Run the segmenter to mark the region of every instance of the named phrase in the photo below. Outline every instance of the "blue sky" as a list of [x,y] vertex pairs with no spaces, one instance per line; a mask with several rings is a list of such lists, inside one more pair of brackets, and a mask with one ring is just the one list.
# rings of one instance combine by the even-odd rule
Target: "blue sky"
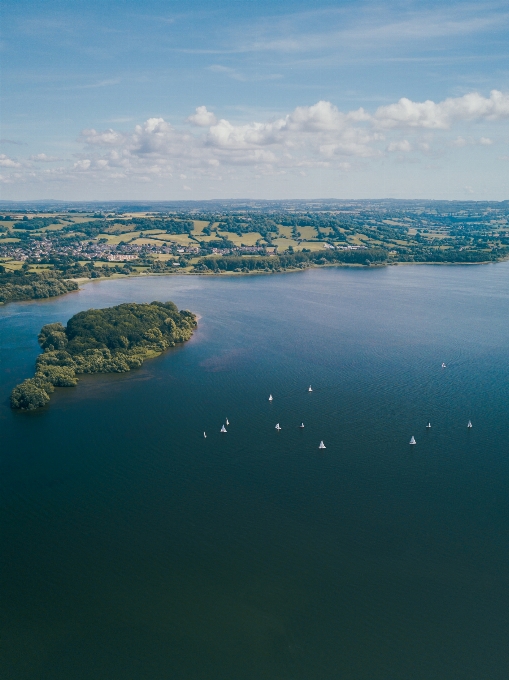
[[509,7],[506,2],[301,2],[272,1],[167,2],[130,0],[101,2],[4,0],[2,4],[0,170],[2,199],[118,199],[299,198],[303,197],[384,198],[509,199]]

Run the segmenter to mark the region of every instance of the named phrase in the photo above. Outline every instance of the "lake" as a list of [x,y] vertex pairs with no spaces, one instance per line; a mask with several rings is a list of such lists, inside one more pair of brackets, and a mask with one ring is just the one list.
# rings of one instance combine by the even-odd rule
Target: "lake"
[[[509,263],[483,266],[405,266],[353,269],[328,268],[281,275],[244,277],[156,277],[97,282],[62,298],[0,307],[0,665],[7,680],[507,680],[509,673]],[[200,315],[199,328],[191,341],[124,375],[84,376],[77,387],[57,389],[48,408],[32,413],[12,412],[7,399],[13,386],[33,373],[39,327],[88,308],[167,299]],[[218,432],[228,417],[227,435]]]

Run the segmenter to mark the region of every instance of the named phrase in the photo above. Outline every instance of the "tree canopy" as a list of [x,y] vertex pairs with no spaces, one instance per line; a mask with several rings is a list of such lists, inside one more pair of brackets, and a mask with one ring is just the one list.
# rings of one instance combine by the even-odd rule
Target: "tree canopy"
[[77,375],[87,373],[126,372],[141,365],[144,360],[190,338],[197,324],[195,315],[187,310],[180,311],[173,302],[155,302],[147,304],[127,303],[104,309],[92,309],[78,313],[69,320],[66,327],[59,323],[46,324],[40,331],[38,341],[44,351],[37,359],[35,375],[15,387],[11,394],[11,408],[30,410],[46,405],[55,387],[75,386],[78,381]]

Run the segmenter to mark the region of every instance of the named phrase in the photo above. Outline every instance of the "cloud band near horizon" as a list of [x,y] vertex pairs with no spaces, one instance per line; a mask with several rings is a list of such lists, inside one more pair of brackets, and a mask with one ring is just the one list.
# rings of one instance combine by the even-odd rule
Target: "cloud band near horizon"
[[365,171],[382,159],[412,157],[414,164],[430,158],[438,159],[451,151],[470,145],[479,145],[488,153],[500,154],[501,142],[495,144],[486,134],[486,127],[494,125],[509,118],[509,94],[494,89],[487,97],[475,92],[437,102],[432,101],[414,102],[407,98],[378,108],[371,113],[362,108],[344,112],[330,102],[322,100],[311,106],[298,106],[284,116],[263,122],[236,124],[224,118],[218,118],[202,104],[182,124],[176,126],[161,117],[151,117],[129,131],[84,129],[79,136],[81,149],[66,161],[41,150],[26,159],[0,154],[1,183],[9,185],[18,185],[87,182],[91,186],[108,182],[119,185],[126,180],[144,185],[159,181],[174,182],[187,192],[190,179],[220,182],[232,175],[248,178],[275,177],[319,171]]

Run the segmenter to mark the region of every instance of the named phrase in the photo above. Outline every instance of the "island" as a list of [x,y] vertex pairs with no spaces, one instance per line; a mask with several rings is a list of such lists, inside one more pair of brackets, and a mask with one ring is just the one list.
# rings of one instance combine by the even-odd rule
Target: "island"
[[35,376],[25,380],[13,389],[10,402],[13,409],[31,410],[46,406],[55,387],[68,387],[77,385],[79,374],[92,373],[122,373],[138,367],[147,359],[157,356],[170,347],[189,340],[197,324],[196,316],[190,311],[178,309],[173,302],[155,302],[146,304],[126,303],[103,309],[92,309],[78,313],[69,320],[65,328],[60,322],[44,325],[37,339],[44,352],[37,358]]

